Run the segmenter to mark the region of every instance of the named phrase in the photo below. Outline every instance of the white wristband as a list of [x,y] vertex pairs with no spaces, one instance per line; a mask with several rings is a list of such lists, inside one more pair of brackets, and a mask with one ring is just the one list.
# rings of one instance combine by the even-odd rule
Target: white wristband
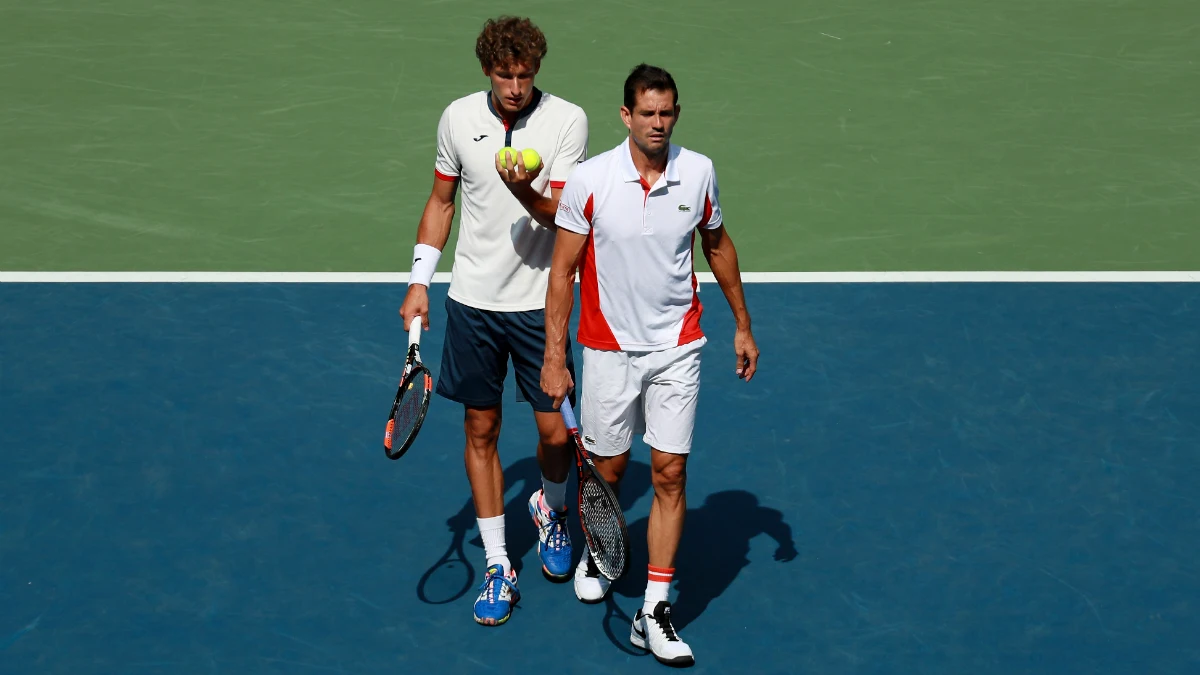
[[425,244],[417,244],[414,248],[412,265],[408,285],[419,284],[428,287],[431,283],[436,270],[441,251],[435,247]]

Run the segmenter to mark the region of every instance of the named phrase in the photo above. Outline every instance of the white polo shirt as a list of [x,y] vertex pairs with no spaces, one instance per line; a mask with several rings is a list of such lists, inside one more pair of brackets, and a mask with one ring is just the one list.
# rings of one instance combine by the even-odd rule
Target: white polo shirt
[[504,147],[537,149],[545,166],[531,187],[548,198],[552,187],[561,188],[572,171],[586,159],[588,136],[587,118],[581,107],[536,89],[533,100],[510,130],[494,110],[489,91],[478,92],[454,101],[445,108],[438,125],[435,174],[438,179],[461,181],[461,215],[448,296],[474,308],[496,311],[523,311],[543,309],[555,232],[538,224],[509,190],[495,170],[495,155]]
[[557,227],[588,236],[580,262],[581,310],[577,342],[597,350],[658,351],[703,338],[700,326],[701,307],[693,265],[695,228],[716,228],[723,224],[713,163],[708,157],[671,144],[665,172],[652,187],[645,183],[634,166],[628,138],[618,146],[583,163],[570,177],[562,193],[556,217]]

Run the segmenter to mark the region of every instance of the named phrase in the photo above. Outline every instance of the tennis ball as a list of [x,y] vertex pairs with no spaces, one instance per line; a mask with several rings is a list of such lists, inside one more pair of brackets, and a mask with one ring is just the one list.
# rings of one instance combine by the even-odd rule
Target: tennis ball
[[517,149],[510,147],[503,147],[498,153],[500,163],[503,168],[514,168],[517,164]]
[[525,167],[528,171],[536,171],[541,165],[541,159],[537,151],[531,148],[522,150],[522,154]]

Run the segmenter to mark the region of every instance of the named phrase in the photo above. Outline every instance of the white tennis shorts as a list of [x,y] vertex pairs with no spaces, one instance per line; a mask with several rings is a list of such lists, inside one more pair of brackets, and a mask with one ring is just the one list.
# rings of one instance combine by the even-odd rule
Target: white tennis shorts
[[581,423],[584,446],[597,456],[611,457],[630,450],[634,434],[642,434],[647,445],[661,451],[676,454],[687,454],[691,450],[700,382],[700,356],[707,339],[702,338],[681,346],[653,352],[606,351],[583,348]]

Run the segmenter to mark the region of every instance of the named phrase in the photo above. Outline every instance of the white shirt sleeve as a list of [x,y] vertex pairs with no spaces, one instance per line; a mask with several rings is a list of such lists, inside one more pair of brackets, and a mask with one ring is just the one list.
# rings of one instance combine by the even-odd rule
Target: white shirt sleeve
[[588,184],[581,172],[576,172],[567,181],[559,200],[555,220],[556,227],[580,234],[588,234],[591,229],[591,206],[592,194]]
[[435,173],[440,177],[451,179],[456,178],[460,175],[461,167],[453,139],[451,113],[448,106],[444,111],[439,121],[437,133],[437,152],[435,166]]
[[579,164],[586,160],[589,136],[588,121],[584,110],[580,109],[565,125],[556,155],[551,163],[549,180],[551,188],[563,188],[570,175]]
[[715,169],[710,165],[709,179],[706,191],[706,202],[708,207],[706,210],[708,217],[698,225],[703,229],[714,229],[722,225],[723,221],[723,216],[719,200],[719,191]]

